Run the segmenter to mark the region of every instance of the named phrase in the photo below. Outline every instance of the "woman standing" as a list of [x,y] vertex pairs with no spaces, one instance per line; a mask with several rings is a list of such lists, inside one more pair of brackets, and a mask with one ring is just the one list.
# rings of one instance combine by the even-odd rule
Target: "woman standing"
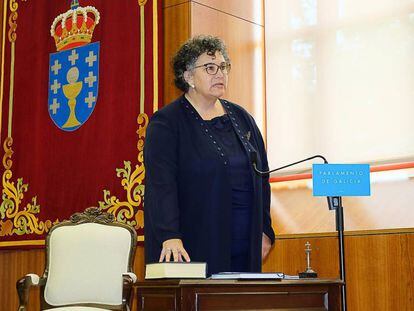
[[222,99],[226,90],[231,66],[225,45],[219,38],[208,36],[198,36],[186,42],[172,59],[176,85],[185,94],[154,114],[147,128],[144,156],[146,171],[145,216],[145,255],[147,263],[158,261],[200,261],[208,263],[208,274],[226,271],[260,272],[262,259],[267,255],[274,240],[270,216],[270,188],[268,178],[255,175],[250,162],[250,155],[255,152],[258,156],[258,169],[267,170],[267,159],[262,137],[253,119],[242,107]]

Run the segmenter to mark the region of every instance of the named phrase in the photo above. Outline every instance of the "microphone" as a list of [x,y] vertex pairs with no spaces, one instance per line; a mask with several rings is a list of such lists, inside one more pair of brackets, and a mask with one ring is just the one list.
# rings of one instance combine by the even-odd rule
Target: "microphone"
[[[342,202],[342,196],[328,196],[327,198],[329,210],[335,210],[336,216],[336,229],[338,233],[339,259],[340,276],[342,281],[346,279],[345,274],[345,268],[344,245],[344,220]],[[317,158],[323,159],[324,164],[329,164],[326,158],[320,155],[317,155],[285,165],[281,167],[276,168],[272,170],[262,171],[257,168],[258,156],[256,151],[250,151],[250,160],[252,164],[254,171],[260,176],[268,176],[272,173],[298,164],[304,162]],[[344,284],[341,289],[341,310],[347,311],[346,298],[346,285]]]
[[250,154],[250,159],[254,168],[255,172],[261,176],[265,176],[272,173],[289,167],[294,166],[300,163],[304,162],[317,158],[321,158],[324,162],[326,165],[328,162],[325,157],[321,156],[322,155],[317,155],[289,164],[286,165],[272,170],[266,171],[262,171],[257,168],[257,152],[255,151],[251,151]]
[[[257,152],[255,151],[251,151],[250,154],[250,160],[252,164],[254,171],[260,176],[267,176],[272,173],[289,167],[294,166],[301,163],[309,161],[313,159],[319,158],[323,160],[325,164],[329,164],[325,157],[321,155],[317,155],[301,160],[270,170],[266,171],[262,171],[257,168]],[[329,210],[334,210],[338,209],[342,202],[341,197],[334,196],[336,197],[327,197],[328,204]]]

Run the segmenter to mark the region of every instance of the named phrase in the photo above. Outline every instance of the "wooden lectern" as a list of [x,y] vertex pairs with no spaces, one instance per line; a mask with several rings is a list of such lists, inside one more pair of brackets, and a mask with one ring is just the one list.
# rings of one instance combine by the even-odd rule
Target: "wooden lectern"
[[183,311],[196,310],[281,310],[287,311],[302,310],[325,310],[340,311],[340,297],[342,281],[334,279],[309,279],[272,281],[220,280],[214,280],[205,279],[201,280],[157,280],[138,282],[136,286],[137,290],[137,302],[138,310],[179,310]]

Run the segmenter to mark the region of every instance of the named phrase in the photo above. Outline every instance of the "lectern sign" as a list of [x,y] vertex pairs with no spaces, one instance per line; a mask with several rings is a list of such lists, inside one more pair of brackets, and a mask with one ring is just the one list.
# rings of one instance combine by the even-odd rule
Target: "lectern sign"
[[370,169],[368,164],[313,164],[313,196],[370,196]]

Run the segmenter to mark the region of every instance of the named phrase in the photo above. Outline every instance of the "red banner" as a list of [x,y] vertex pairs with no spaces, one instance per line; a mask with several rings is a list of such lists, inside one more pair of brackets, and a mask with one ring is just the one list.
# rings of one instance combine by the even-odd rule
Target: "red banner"
[[1,103],[2,181],[2,198],[0,208],[0,247],[13,247],[42,245],[46,234],[52,225],[90,206],[98,206],[114,214],[117,218],[134,226],[139,234],[139,240],[143,240],[143,214],[142,205],[144,190],[143,146],[148,119],[161,105],[161,88],[159,76],[161,72],[161,0],[127,0],[121,1],[87,0],[82,1],[8,0],[3,18],[2,54],[0,96]]

